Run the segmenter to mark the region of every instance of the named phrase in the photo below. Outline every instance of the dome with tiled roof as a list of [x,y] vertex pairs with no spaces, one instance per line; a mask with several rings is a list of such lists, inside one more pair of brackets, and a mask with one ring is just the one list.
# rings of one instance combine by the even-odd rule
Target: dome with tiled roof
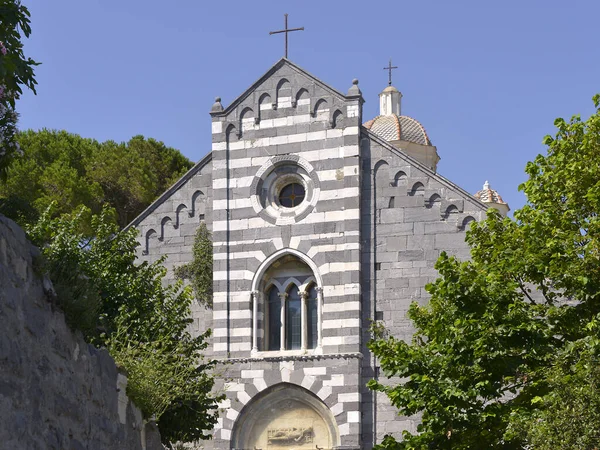
[[380,107],[380,114],[375,118],[364,123],[364,127],[393,146],[424,164],[435,172],[440,159],[437,150],[430,140],[424,127],[416,119],[401,114],[401,105],[402,93],[392,85],[388,85],[379,95]]
[[432,145],[424,127],[416,120],[410,117],[393,114],[388,115],[380,115],[371,120],[364,123],[365,127],[380,137],[388,141],[393,141],[400,140],[417,143],[423,145]]
[[502,215],[506,215],[510,209],[508,205],[502,198],[497,191],[491,188],[489,182],[485,181],[483,188],[473,195],[482,202],[489,205],[491,207],[493,207],[502,213]]
[[494,202],[492,203],[506,204],[496,190],[491,189],[489,182],[485,181],[484,185],[482,190],[478,191],[474,196],[480,200],[485,203],[489,203]]

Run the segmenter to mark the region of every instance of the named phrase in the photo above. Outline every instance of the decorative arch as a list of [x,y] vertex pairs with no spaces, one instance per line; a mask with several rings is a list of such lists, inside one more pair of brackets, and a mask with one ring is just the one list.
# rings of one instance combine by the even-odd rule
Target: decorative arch
[[238,131],[238,137],[241,137],[243,131],[251,130],[254,129],[254,124],[256,123],[256,119],[255,114],[253,109],[249,107],[245,107],[240,114],[239,118]]
[[441,196],[436,193],[434,193],[427,201],[425,206],[428,208],[432,208],[434,206],[440,206],[441,204]]
[[333,113],[330,118],[329,124],[331,128],[336,128],[341,125],[341,121],[343,120],[343,116],[342,112],[338,109],[336,109]]
[[305,104],[309,105],[310,103],[310,96],[308,90],[304,88],[300,88],[296,94],[294,100],[294,106]]
[[407,174],[403,171],[398,171],[395,175],[391,185],[395,187],[399,186],[401,184],[405,184],[407,181]]
[[451,215],[460,213],[459,212],[459,210],[457,206],[453,204],[449,204],[451,205],[448,205],[443,214],[444,219],[445,218],[447,218]]
[[[327,109],[328,104],[326,100],[322,98],[317,100],[311,112],[311,115],[318,118],[318,113],[321,111],[326,111]],[[324,118],[327,119],[327,117]]]
[[476,219],[475,218],[471,216],[468,216],[464,218],[459,228],[461,229],[459,230],[466,230],[468,226],[472,223],[476,221]]
[[142,253],[144,255],[148,255],[149,253],[150,241],[152,238],[157,236],[157,234],[155,230],[154,229],[150,229],[146,232],[145,237],[145,248]]
[[192,196],[191,203],[191,210],[189,213],[189,217],[193,217],[198,211],[197,200],[202,196],[204,196],[204,193],[200,190],[196,190]]
[[251,291],[256,291],[260,289],[260,284],[266,272],[274,262],[286,255],[291,255],[295,256],[307,265],[312,271],[318,287],[323,287],[322,279],[317,266],[312,259],[305,254],[295,249],[289,248],[285,248],[277,251],[263,261],[255,273],[252,283]]
[[[289,383],[278,383],[264,390],[253,397],[242,409],[233,427],[231,437],[231,449],[238,449],[267,448],[271,445],[292,445],[309,446],[313,448],[336,448],[341,444],[339,431],[334,415],[324,402],[311,392],[300,386]],[[294,423],[294,427],[289,426],[290,421]]]
[[[187,205],[186,205],[182,203],[177,206],[176,211],[176,218],[174,226],[175,229],[178,229],[182,222],[181,218],[183,214],[183,211],[188,209]],[[188,214],[191,218],[191,214],[188,213]]]
[[277,84],[276,93],[276,98],[273,104],[273,109],[277,109],[282,98],[289,98],[291,103],[291,99],[292,95],[290,82],[286,78],[282,78]]
[[172,223],[172,221],[171,217],[167,216],[165,216],[161,221],[161,231],[160,236],[158,239],[161,241],[163,241],[165,236],[165,229],[166,225],[170,222]]
[[[294,249],[286,248],[275,253],[261,263],[252,280],[252,353],[261,351],[270,352],[274,351],[319,352],[322,347],[322,280],[316,265],[308,256]],[[309,291],[306,287],[314,285],[315,288]]]
[[416,195],[424,195],[425,188],[422,182],[416,182],[412,187],[409,193],[409,195],[413,196]]

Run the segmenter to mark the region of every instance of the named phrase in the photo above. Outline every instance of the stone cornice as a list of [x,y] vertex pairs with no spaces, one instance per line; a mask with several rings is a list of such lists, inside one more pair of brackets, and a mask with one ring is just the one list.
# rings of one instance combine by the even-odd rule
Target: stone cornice
[[332,359],[363,359],[363,354],[359,352],[354,352],[352,353],[329,354],[313,355],[285,355],[273,356],[240,358],[220,359],[215,360],[217,364],[234,364],[241,363],[264,362],[301,361],[308,361]]

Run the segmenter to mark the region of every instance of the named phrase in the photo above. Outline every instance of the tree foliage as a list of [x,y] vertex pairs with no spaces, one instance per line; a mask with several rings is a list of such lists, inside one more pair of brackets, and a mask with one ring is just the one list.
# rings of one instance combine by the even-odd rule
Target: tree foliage
[[[190,288],[183,288],[181,282],[166,286],[162,282],[166,272],[161,262],[136,264],[137,231],[133,229],[120,232],[110,208],[104,207],[99,215],[93,215],[83,206],[74,213],[55,217],[47,210],[29,231],[31,239],[42,248],[45,268],[56,287],[59,305],[65,312],[70,325],[83,331],[86,339],[99,346],[106,346],[117,363],[128,372],[128,394],[147,418],[156,417],[164,442],[185,438],[191,440],[206,438],[205,432],[212,429],[217,420],[216,403],[220,398],[210,393],[215,382],[211,373],[215,362],[202,360],[202,351],[206,348],[209,332],[194,337],[189,332],[192,296]],[[171,420],[176,413],[180,420]],[[87,225],[90,216],[91,230]]]
[[0,0],[0,179],[4,179],[9,165],[17,155],[23,154],[15,138],[17,133],[16,125],[18,116],[15,110],[15,102],[22,93],[22,86],[26,87],[35,93],[35,87],[37,83],[34,76],[34,67],[39,64],[30,58],[26,58],[23,51],[22,36],[29,37],[31,32],[29,10],[18,0]]
[[[369,386],[386,394],[403,415],[422,414],[422,421],[415,436],[405,431],[402,443],[388,435],[380,448],[400,449],[443,448],[461,449],[474,448],[593,448],[599,444],[597,431],[600,427],[597,411],[597,347],[600,289],[600,165],[600,96],[595,96],[596,112],[586,122],[575,116],[569,121],[556,119],[557,135],[543,139],[549,151],[526,165],[528,180],[519,187],[527,195],[527,204],[510,218],[502,218],[491,209],[485,221],[473,224],[466,239],[471,248],[471,260],[463,263],[442,253],[436,265],[440,278],[426,287],[432,298],[427,306],[412,305],[408,314],[415,324],[416,332],[410,344],[386,335],[378,329],[369,345],[386,375],[403,377],[405,382],[388,386],[373,380]],[[574,413],[579,419],[577,429],[588,433],[562,433],[560,429]]]
[[102,143],[63,131],[42,130],[37,132],[29,130],[19,134],[18,140],[25,154],[12,163],[6,179],[0,186],[0,205],[3,213],[22,224],[33,223],[53,202],[56,206],[53,211],[56,215],[73,212],[82,205],[88,207],[94,214],[98,214],[105,203],[115,208],[119,225],[124,227],[193,165],[178,151],[152,139],[136,136],[126,143],[106,142]]
[[207,229],[206,225],[203,221],[197,228],[192,251],[193,257],[192,261],[175,269],[175,275],[182,280],[189,280],[194,292],[197,301],[207,308],[212,308],[213,290],[213,248],[210,231]]

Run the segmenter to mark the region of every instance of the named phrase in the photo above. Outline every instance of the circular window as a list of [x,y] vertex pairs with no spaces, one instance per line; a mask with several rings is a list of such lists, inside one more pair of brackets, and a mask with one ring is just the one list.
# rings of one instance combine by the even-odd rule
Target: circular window
[[282,188],[279,193],[278,199],[280,205],[286,208],[293,208],[301,204],[304,200],[306,192],[304,186],[298,183],[289,183]]
[[320,192],[320,183],[315,170],[307,161],[296,155],[279,155],[270,159],[258,170],[250,187],[252,205],[257,214],[267,222],[277,225],[284,225],[296,223],[300,221],[313,211],[318,201]]

